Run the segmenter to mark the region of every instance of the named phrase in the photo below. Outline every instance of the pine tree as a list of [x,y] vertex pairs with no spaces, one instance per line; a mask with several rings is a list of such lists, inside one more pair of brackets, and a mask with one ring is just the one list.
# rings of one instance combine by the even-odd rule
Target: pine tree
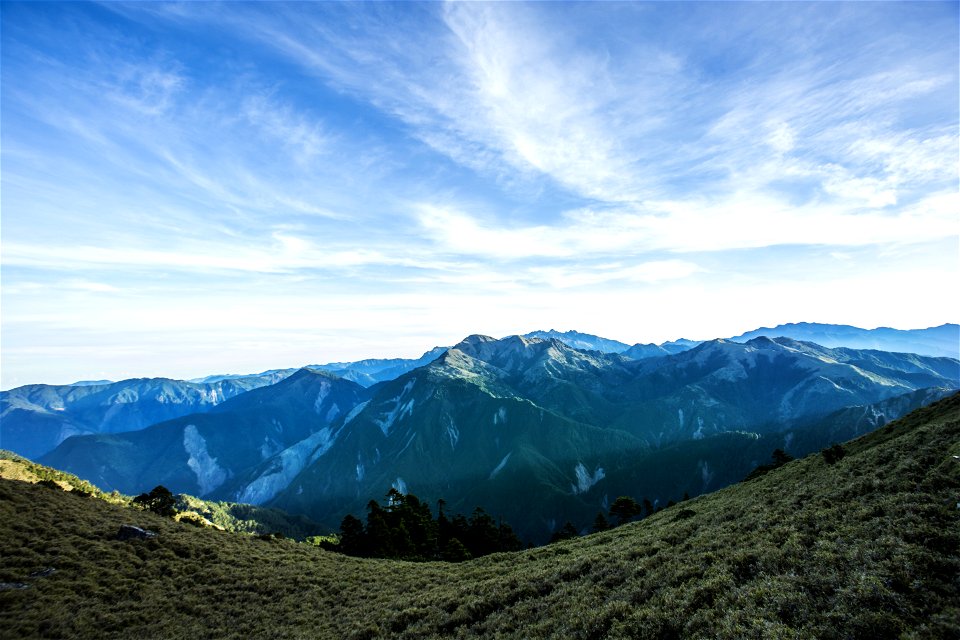
[[442,552],[441,559],[453,562],[458,562],[470,559],[471,556],[469,551],[459,539],[455,538],[450,538]]
[[387,518],[388,513],[374,500],[368,502],[368,510],[366,532],[367,549],[369,554],[374,557],[390,558],[395,556],[390,525]]
[[593,533],[604,531],[609,529],[610,525],[602,512],[598,512],[593,524],[592,531]]
[[772,456],[773,461],[775,466],[778,467],[783,465],[795,459],[783,450],[778,448],[773,451]]
[[499,531],[493,520],[482,508],[476,506],[469,522],[469,527],[465,543],[472,555],[476,557],[490,554],[499,550]]
[[614,501],[609,510],[609,515],[618,519],[618,526],[627,522],[641,513],[640,507],[634,499],[628,496],[620,496]]
[[359,556],[366,555],[366,538],[362,522],[357,518],[349,514],[343,518],[340,528],[340,538],[339,549],[344,553],[350,555]]
[[551,543],[574,538],[579,537],[579,533],[575,527],[571,522],[567,521],[559,530],[553,533],[550,540]]

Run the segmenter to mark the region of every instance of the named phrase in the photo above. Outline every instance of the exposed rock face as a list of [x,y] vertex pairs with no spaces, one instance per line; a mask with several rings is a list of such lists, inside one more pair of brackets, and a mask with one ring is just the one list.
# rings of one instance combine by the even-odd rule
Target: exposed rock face
[[147,539],[156,537],[157,533],[132,525],[127,525],[125,524],[120,526],[116,538],[118,540],[143,539]]

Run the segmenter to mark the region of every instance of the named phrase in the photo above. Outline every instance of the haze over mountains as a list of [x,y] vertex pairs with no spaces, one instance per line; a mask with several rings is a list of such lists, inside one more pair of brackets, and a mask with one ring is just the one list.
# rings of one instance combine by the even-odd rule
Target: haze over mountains
[[852,326],[816,323],[791,323],[769,328],[760,328],[729,339],[742,343],[758,336],[776,337],[781,336],[817,343],[827,347],[847,347],[861,349],[871,349],[896,352],[906,352],[927,355],[960,358],[960,324],[945,324],[925,329],[901,330],[884,327],[868,330]]
[[[780,447],[797,456],[871,430],[960,386],[960,361],[952,358],[873,350],[828,347],[783,337],[664,343],[657,355],[639,355],[640,348],[575,332],[548,332],[498,339],[472,335],[450,349],[436,348],[417,360],[371,360],[249,376],[209,377],[206,382],[138,381],[136,391],[117,392],[116,385],[79,387],[28,386],[2,393],[3,447],[22,453],[49,447],[39,459],[107,488],[135,494],[161,483],[177,492],[278,507],[307,515],[335,529],[344,514],[357,513],[391,487],[432,500],[444,498],[453,509],[468,512],[478,504],[511,522],[528,539],[542,541],[567,519],[584,527],[618,495],[634,495],[663,503],[737,482]],[[788,325],[792,330],[900,340],[914,334],[926,349],[943,348],[952,326],[890,335],[813,325]],[[118,434],[117,417],[127,415],[132,426]],[[151,427],[143,418],[156,415]]]

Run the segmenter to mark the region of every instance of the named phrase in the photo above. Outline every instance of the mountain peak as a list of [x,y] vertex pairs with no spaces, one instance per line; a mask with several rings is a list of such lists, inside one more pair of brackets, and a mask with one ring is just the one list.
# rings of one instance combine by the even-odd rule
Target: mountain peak
[[452,347],[455,349],[464,350],[463,347],[470,347],[497,341],[495,338],[480,334],[471,334]]
[[527,333],[521,336],[528,339],[535,338],[546,340],[555,339],[574,349],[594,351],[599,351],[603,353],[619,353],[628,349],[629,345],[616,340],[606,338],[573,330],[562,332],[551,329],[547,331],[539,330]]
[[287,378],[288,381],[293,382],[301,379],[308,378],[312,377],[320,373],[305,367],[299,369]]
[[503,358],[528,353],[533,346],[545,343],[546,341],[534,338],[532,339],[517,335],[509,336],[498,340],[487,336],[477,335],[472,335],[455,345],[454,349],[474,358],[489,362],[497,361]]

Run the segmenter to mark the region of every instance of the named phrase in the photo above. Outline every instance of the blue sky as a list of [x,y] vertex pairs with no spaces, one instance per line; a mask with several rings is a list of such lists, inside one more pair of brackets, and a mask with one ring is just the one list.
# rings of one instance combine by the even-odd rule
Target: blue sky
[[753,328],[798,320],[914,329],[959,320],[960,301],[949,293],[960,276],[960,198],[958,194],[958,4],[954,3],[368,3],[2,4],[2,385],[139,376],[189,377],[376,356],[412,356],[475,332],[498,336],[540,329],[578,329],[631,343],[734,335]]

